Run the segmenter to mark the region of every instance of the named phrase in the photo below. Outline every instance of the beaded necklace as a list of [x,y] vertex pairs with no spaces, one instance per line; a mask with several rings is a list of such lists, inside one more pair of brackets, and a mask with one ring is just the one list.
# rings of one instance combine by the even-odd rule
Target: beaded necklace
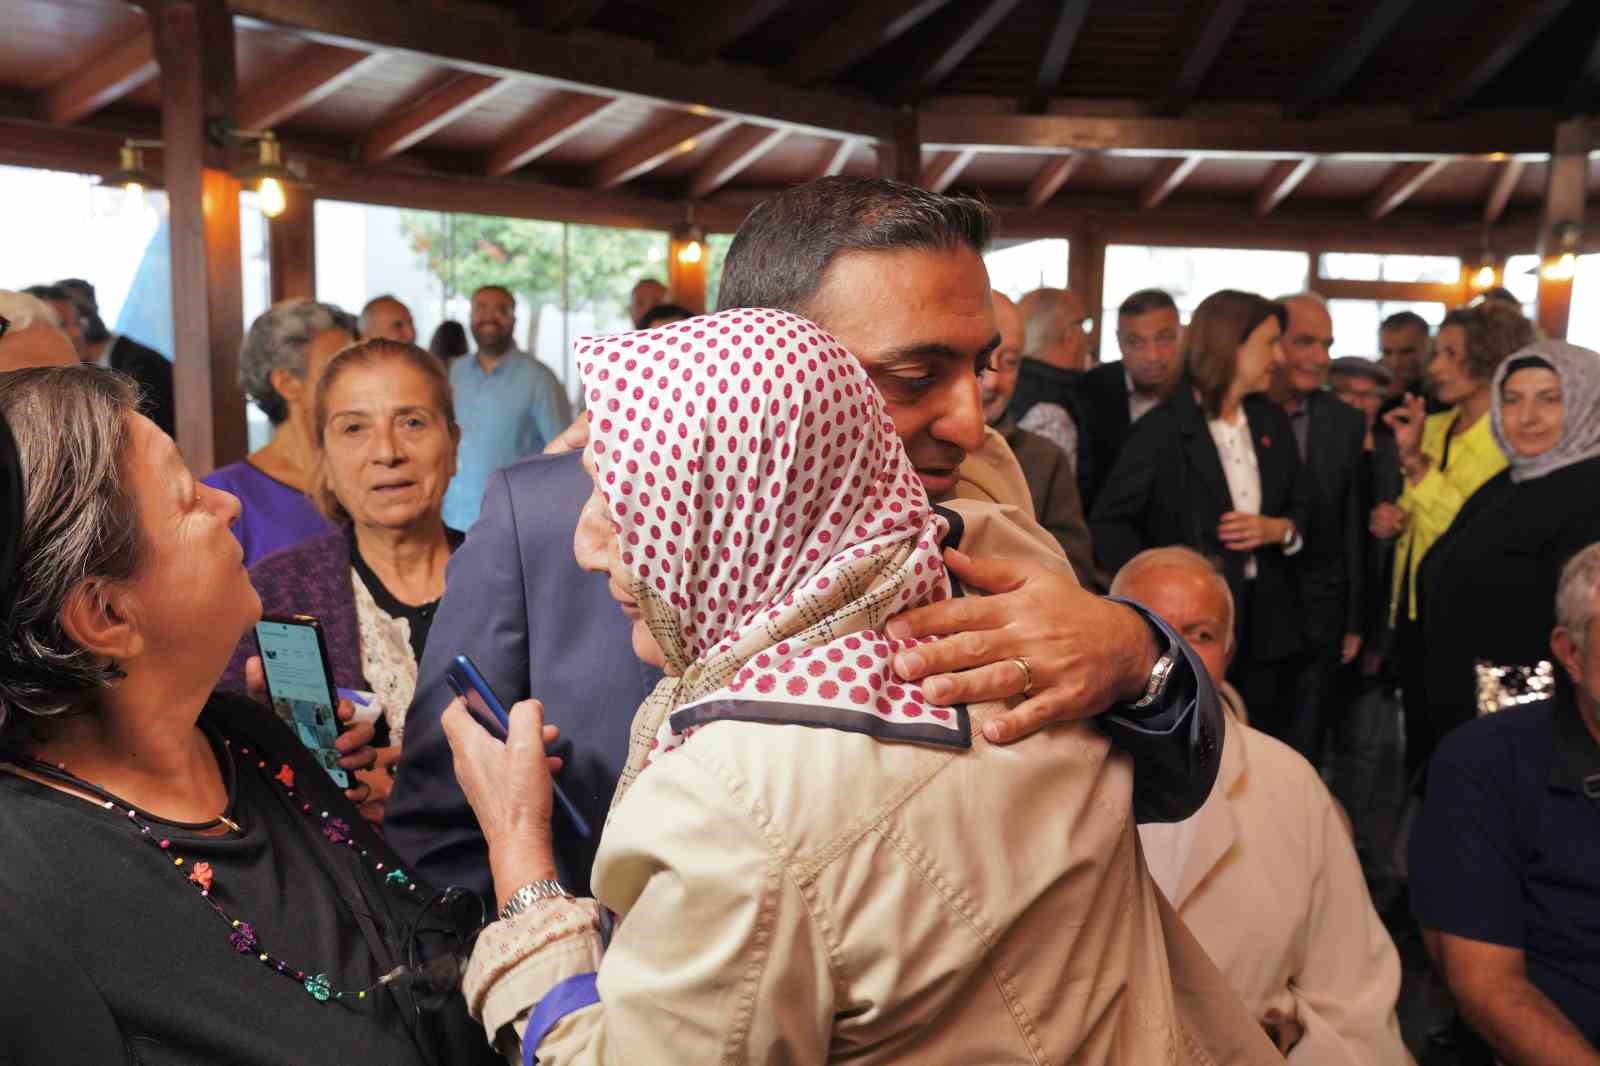
[[[64,764],[52,764],[27,756],[16,756],[12,761],[43,777],[93,795],[104,810],[124,812],[129,823],[138,829],[140,838],[171,858],[169,867],[195,889],[217,917],[226,924],[229,945],[240,955],[254,955],[258,962],[300,985],[311,998],[322,1003],[359,1001],[408,972],[404,966],[397,967],[364,988],[336,991],[326,973],[309,974],[292,966],[263,947],[251,923],[229,913],[210,896],[216,875],[208,861],[190,862],[175,850],[172,840],[158,833],[150,822],[160,822],[190,831],[224,825],[233,832],[241,832],[239,825],[224,815],[203,823],[174,822],[151,815],[106,790],[71,773]],[[295,773],[286,763],[269,777],[300,811],[319,825],[323,836],[333,845],[348,847],[367,860],[370,853],[355,842],[348,823],[324,810],[315,813],[312,804],[295,787]],[[386,869],[382,861],[373,865],[386,885],[413,895],[418,885],[400,868]],[[234,800],[235,772],[232,743],[225,739],[220,741],[229,756],[218,761],[223,764],[229,808]],[[255,767],[265,774],[269,763],[257,757]],[[250,758],[250,748],[240,746],[239,757]]]

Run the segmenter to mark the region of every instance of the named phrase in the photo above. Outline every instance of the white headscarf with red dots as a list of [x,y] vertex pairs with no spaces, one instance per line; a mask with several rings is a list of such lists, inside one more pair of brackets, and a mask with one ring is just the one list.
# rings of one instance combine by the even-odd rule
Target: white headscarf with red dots
[[878,631],[888,616],[951,594],[939,550],[948,525],[933,510],[875,389],[856,359],[814,323],[780,310],[734,310],[650,330],[580,341],[577,355],[591,414],[591,451],[599,486],[618,531],[622,561],[633,577],[631,591],[673,674],[651,700],[666,699],[668,712],[653,740],[653,757],[680,744],[699,725],[722,718],[833,727],[889,738],[966,746],[971,738],[965,709],[931,706],[916,685],[901,684],[890,666],[894,653],[915,641],[893,642]]

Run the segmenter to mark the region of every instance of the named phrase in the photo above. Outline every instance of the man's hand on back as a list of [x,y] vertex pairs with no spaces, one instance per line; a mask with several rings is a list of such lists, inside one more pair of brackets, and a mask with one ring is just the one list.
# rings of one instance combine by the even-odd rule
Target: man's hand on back
[[1073,579],[1038,564],[999,560],[974,560],[952,549],[944,555],[951,573],[962,582],[992,595],[950,599],[899,614],[885,627],[892,638],[946,637],[901,653],[895,660],[896,671],[906,680],[921,680],[927,698],[943,704],[1000,699],[1023,694],[1025,676],[1016,659],[1026,660],[1033,684],[1022,704],[986,722],[983,733],[991,742],[1005,743],[1029,734],[1049,723],[1096,716],[1116,703],[1139,699],[1160,653],[1148,625],[1134,610],[1085,591]]

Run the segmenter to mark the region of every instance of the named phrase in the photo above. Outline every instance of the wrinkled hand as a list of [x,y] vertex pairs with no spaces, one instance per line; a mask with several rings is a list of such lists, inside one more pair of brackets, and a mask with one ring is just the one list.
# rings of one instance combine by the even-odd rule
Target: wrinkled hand
[[1420,452],[1422,435],[1426,412],[1425,402],[1421,396],[1408,393],[1402,397],[1400,405],[1383,416],[1385,423],[1393,429],[1401,461],[1416,457]]
[[370,823],[381,826],[386,809],[387,800],[392,792],[394,781],[392,769],[400,760],[401,748],[397,745],[375,749],[376,759],[372,768],[357,773],[359,778],[369,789],[366,801],[359,808],[362,817]]
[[544,755],[545,747],[559,737],[559,729],[542,723],[542,705],[536,700],[519,701],[510,709],[510,726],[505,743],[492,736],[469,712],[459,697],[447,707],[441,722],[452,752],[455,774],[484,834],[500,906],[521,886],[531,881],[556,878],[551,825],[553,801],[552,775],[562,766],[561,758]]
[[1341,663],[1346,665],[1354,661],[1360,653],[1363,642],[1362,634],[1355,633],[1347,633],[1342,637],[1341,652]]
[[1391,539],[1403,532],[1409,520],[1409,513],[1394,503],[1385,501],[1377,504],[1371,514],[1369,521],[1369,532],[1374,536],[1381,539]]
[[946,637],[899,653],[895,660],[895,671],[906,681],[920,680],[927,698],[942,705],[1021,696],[1024,676],[1013,660],[1025,657],[1032,672],[1032,694],[1019,705],[985,723],[984,734],[992,743],[1008,743],[1051,723],[1089,717],[1142,695],[1158,653],[1148,626],[1135,611],[1084,590],[1070,577],[1038,564],[1003,560],[974,560],[953,549],[944,554],[951,573],[970,586],[994,594],[986,597],[954,598],[905,612],[890,620],[885,630],[892,639]]
[[1286,519],[1235,511],[1223,513],[1218,526],[1218,537],[1224,547],[1234,551],[1250,551],[1266,545],[1281,545],[1290,527]]
[[[359,782],[359,772],[370,769],[377,761],[377,751],[372,745],[374,737],[374,722],[353,722],[356,710],[349,700],[340,698],[336,712],[337,720],[345,727],[335,740],[335,748],[342,755],[337,764],[342,768],[355,774]],[[344,793],[358,808],[369,799],[371,789],[367,783],[358,783]]]
[[543,449],[544,455],[554,455],[581,450],[587,445],[589,434],[589,413],[585,411],[578,415],[574,421]]

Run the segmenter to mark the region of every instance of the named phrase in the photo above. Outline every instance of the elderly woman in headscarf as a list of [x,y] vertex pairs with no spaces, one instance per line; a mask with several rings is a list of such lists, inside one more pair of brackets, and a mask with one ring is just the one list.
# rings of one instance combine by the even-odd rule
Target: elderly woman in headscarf
[[1444,537],[1433,545],[1422,570],[1429,717],[1440,735],[1479,714],[1549,696],[1556,680],[1549,649],[1558,576],[1565,562],[1581,548],[1600,539],[1600,354],[1559,340],[1541,340],[1521,349],[1498,368],[1492,386],[1492,431],[1510,466],[1470,496]]
[[252,323],[240,353],[239,384],[273,424],[272,440],[241,461],[218,468],[203,479],[205,484],[228,492],[239,500],[242,513],[233,530],[244,548],[247,568],[266,555],[334,529],[307,495],[317,456],[312,408],[318,380],[333,355],[358,339],[357,319],[334,305],[296,298],[273,305]]
[[[635,718],[632,749],[593,869],[597,901],[570,899],[556,880],[548,829],[551,791],[534,700],[515,705],[504,746],[453,704],[444,718],[463,788],[484,827],[502,917],[479,940],[467,978],[468,1005],[507,1054],[546,1065],[612,1062],[1172,1062],[1176,1047],[1197,1061],[1273,1062],[1273,1048],[1154,889],[1135,844],[1130,765],[1091,724],[1060,725],[1009,749],[989,746],[979,728],[1002,704],[939,707],[893,673],[891,658],[908,643],[885,637],[881,625],[897,611],[962,593],[944,569],[944,545],[1065,562],[988,505],[931,506],[878,396],[856,359],[812,323],[780,311],[741,310],[583,344],[578,351],[593,423],[585,463],[596,485],[574,540],[580,565],[609,575],[612,594],[633,622],[633,649],[668,675]],[[602,955],[600,906],[619,917]]]

